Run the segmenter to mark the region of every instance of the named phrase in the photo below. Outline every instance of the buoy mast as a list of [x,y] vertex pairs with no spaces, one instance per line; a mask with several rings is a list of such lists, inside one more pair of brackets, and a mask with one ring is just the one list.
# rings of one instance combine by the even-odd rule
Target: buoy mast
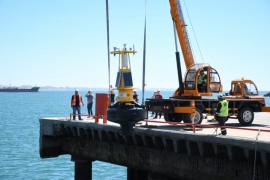
[[131,66],[129,53],[130,54],[136,55],[134,54],[138,52],[134,50],[134,47],[127,50],[126,45],[125,43],[124,46],[122,50],[117,50],[116,46],[115,48],[114,46],[114,51],[110,52],[115,56],[115,55],[119,54],[119,67],[117,75],[116,83],[116,87],[118,91],[118,96],[117,101],[120,102],[129,102],[133,101],[133,84],[131,70]]

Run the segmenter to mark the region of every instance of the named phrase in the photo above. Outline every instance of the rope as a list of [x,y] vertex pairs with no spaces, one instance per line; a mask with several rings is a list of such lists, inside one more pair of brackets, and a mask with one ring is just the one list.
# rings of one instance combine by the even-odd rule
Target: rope
[[218,131],[217,133],[218,129],[218,127],[215,127],[214,130],[213,134],[216,134],[217,136]]
[[146,19],[147,15],[146,12],[147,14],[146,9],[147,11],[146,6],[147,0],[145,0],[145,17],[144,32],[144,37],[143,52],[143,67],[142,82],[142,105],[145,105],[144,92],[145,94],[145,70],[146,54]]
[[[197,46],[201,56],[203,63],[204,63],[203,55],[202,54],[198,41],[193,27],[189,14],[185,1],[186,0],[183,0],[185,7],[185,8],[187,12],[188,17],[191,27],[192,31],[194,35]],[[194,56],[195,58],[195,54],[193,54]]]
[[[143,52],[143,67],[142,82],[142,104],[144,107],[145,103],[144,99],[145,87],[145,68],[146,64],[145,66],[146,62],[146,27],[147,23],[146,25],[147,9],[147,0],[145,0],[145,17],[144,32],[144,37]],[[148,126],[147,120],[145,125]],[[148,118],[148,115],[147,116]]]
[[253,180],[255,180],[256,166],[256,157],[257,151],[258,137],[260,134],[260,130],[259,128],[258,133],[255,139],[256,139],[255,144],[255,151],[254,162],[253,175]]

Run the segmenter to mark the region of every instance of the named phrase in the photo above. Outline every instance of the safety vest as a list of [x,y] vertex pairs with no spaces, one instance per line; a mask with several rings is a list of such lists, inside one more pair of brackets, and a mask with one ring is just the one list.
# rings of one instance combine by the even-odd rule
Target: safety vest
[[[73,97],[72,102],[72,106],[76,106],[77,103],[75,102],[77,101],[76,94],[74,94]],[[81,95],[78,95],[79,100],[79,104],[80,106],[83,102],[82,103],[82,99]]]
[[201,84],[206,82],[205,78],[206,74],[201,75],[201,73],[198,77],[198,84]]
[[227,117],[228,115],[228,101],[227,100],[223,100],[219,102],[221,104],[221,108],[219,114],[219,116],[223,117]]

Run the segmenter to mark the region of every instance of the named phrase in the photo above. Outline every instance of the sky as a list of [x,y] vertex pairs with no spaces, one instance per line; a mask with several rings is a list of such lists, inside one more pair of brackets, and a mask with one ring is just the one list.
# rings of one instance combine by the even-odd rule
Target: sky
[[[105,88],[115,84],[118,67],[118,57],[111,55],[108,61],[106,5],[106,0],[0,0],[0,85],[20,86],[25,85],[38,86]],[[208,63],[219,72],[224,90],[229,90],[231,80],[243,78],[254,80],[259,90],[270,90],[269,76],[270,66],[270,0],[228,0],[224,1],[210,0],[181,0],[182,7],[189,37],[196,63]],[[131,56],[131,61],[133,84],[136,88],[142,88],[142,72],[144,29],[144,19],[146,14],[146,72],[145,76],[146,88],[170,88],[177,89],[178,81],[175,56],[175,45],[173,27],[170,12],[170,5],[168,0],[109,0],[109,36],[110,52],[115,47],[122,48],[124,43],[129,48],[134,46],[138,53]],[[186,70],[185,65],[181,56],[181,63],[183,75]],[[110,74],[108,64],[110,60]]]

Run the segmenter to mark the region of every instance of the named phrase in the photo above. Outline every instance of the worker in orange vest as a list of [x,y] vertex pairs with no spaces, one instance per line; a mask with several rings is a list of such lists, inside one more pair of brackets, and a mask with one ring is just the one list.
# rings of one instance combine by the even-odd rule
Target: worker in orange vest
[[78,88],[77,90],[76,88],[75,93],[76,94],[72,95],[71,102],[71,106],[73,109],[73,120],[75,120],[76,110],[78,113],[79,120],[82,120],[81,115],[80,117],[81,111],[80,113],[81,109],[81,105],[84,106],[83,99],[82,101],[82,97],[79,93]]

